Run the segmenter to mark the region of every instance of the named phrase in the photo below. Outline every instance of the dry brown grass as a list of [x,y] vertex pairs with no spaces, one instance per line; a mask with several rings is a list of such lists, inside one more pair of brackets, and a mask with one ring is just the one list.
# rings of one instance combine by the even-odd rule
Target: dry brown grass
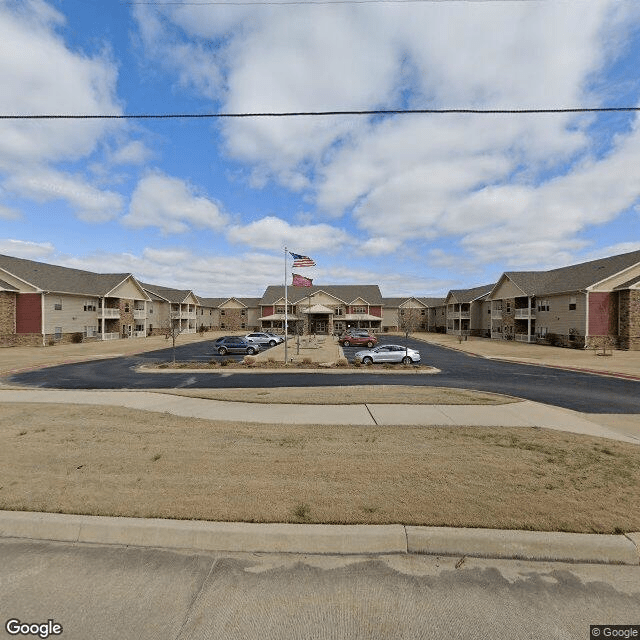
[[265,522],[387,523],[598,532],[640,531],[640,447],[586,436],[522,428],[455,428],[292,426],[243,424],[179,418],[173,415],[105,407],[5,404],[0,419],[0,508],[89,514]]
[[155,391],[162,393],[215,400],[273,404],[422,404],[437,405],[444,404],[459,405],[497,405],[518,402],[518,399],[497,394],[439,387],[421,387],[394,385],[367,386],[332,387],[294,387],[242,389],[160,389]]

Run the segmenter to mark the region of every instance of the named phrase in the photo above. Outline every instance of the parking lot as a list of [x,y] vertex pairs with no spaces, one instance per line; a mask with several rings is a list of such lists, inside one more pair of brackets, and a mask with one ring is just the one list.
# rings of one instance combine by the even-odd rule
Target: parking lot
[[[378,339],[377,346],[392,344],[404,346],[420,351],[421,347],[424,349],[425,343],[414,339],[410,337],[406,341],[404,337],[395,335],[393,336],[388,336],[384,334],[375,334]],[[366,345],[359,345],[355,346],[343,347],[344,354],[350,363],[353,363],[355,358],[355,354],[360,351],[367,350]]]

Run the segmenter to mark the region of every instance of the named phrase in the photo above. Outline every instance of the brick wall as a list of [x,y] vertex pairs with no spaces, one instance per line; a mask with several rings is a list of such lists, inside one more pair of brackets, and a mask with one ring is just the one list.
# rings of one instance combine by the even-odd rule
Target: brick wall
[[26,293],[22,293],[17,296],[16,305],[16,333],[25,334],[42,333],[42,299],[41,294]]

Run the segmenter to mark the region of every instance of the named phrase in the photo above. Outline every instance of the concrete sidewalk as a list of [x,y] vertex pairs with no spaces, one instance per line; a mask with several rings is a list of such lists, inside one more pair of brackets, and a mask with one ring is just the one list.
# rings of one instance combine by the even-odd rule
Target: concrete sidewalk
[[261,553],[294,553],[344,555],[351,554],[419,554],[568,562],[640,565],[640,532],[621,535],[604,535],[482,529],[465,529],[395,525],[334,525],[268,524],[147,519],[6,511],[0,511],[0,537],[84,543],[212,551]]
[[0,403],[23,402],[70,404],[107,405],[215,420],[272,424],[337,424],[371,426],[492,426],[544,428],[612,439],[640,445],[640,418],[636,427],[626,425],[607,416],[607,421],[598,422],[598,414],[585,414],[529,401],[525,401],[502,405],[410,405],[388,404],[324,405],[284,404],[265,404],[222,401],[144,391],[106,391],[37,389],[31,390],[0,389]]

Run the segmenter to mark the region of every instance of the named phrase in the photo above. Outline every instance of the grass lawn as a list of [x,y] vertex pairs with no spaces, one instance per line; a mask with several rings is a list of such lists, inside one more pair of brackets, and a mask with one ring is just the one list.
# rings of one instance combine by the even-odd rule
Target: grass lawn
[[547,430],[520,428],[286,426],[219,422],[117,408],[74,405],[5,404],[0,419],[0,509],[91,514],[262,522],[388,523],[609,533],[640,530],[640,446]]
[[162,393],[217,400],[258,403],[311,404],[325,405],[330,404],[406,404],[495,405],[513,403],[521,400],[503,395],[459,389],[436,387],[424,387],[405,385],[377,385],[373,388],[366,385],[346,387],[333,386],[321,387],[271,387],[249,389],[238,388],[220,389],[160,389],[155,391]]

